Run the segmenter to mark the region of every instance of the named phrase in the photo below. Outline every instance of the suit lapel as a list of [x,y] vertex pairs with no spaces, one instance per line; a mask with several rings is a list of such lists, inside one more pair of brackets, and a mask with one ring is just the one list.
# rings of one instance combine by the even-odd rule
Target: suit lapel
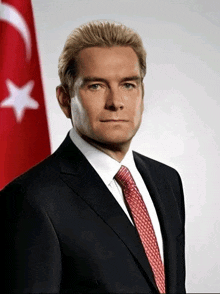
[[178,271],[178,267],[176,262],[176,258],[178,255],[177,248],[176,244],[178,236],[180,236],[182,231],[182,227],[176,202],[174,194],[173,195],[172,185],[170,185],[169,181],[165,179],[164,174],[156,172],[150,165],[146,164],[146,161],[141,158],[141,156],[134,152],[134,157],[136,165],[147,187],[157,212],[158,218],[160,223],[163,240],[164,254],[165,275],[166,281],[167,293],[175,293],[178,279],[177,275]]
[[61,170],[61,176],[64,182],[89,205],[117,235],[127,247],[129,249],[136,261],[142,269],[142,272],[150,284],[157,290],[153,276],[152,271],[142,246],[137,232],[135,228],[131,223],[122,209],[96,172],[80,151],[76,147],[72,142],[68,136],[55,154],[59,159]]

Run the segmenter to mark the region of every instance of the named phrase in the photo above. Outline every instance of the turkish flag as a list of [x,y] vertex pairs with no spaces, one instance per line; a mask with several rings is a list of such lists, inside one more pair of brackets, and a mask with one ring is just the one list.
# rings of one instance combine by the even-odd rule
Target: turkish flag
[[6,184],[25,171],[42,160],[50,154],[50,146],[44,98],[35,33],[31,1],[27,0],[3,0],[1,6],[0,31],[0,110],[0,189],[2,189]]

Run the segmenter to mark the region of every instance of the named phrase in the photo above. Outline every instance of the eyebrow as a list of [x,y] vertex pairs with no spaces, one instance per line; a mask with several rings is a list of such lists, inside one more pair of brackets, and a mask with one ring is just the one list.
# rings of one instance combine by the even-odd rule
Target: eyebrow
[[102,82],[106,82],[107,84],[107,80],[102,78],[96,77],[84,77],[83,79],[83,83],[82,84],[84,85],[89,82],[93,82],[97,81]]
[[[103,82],[109,84],[107,80],[99,77],[91,77],[87,76],[89,77],[84,77],[83,80],[82,85],[84,85],[90,82]],[[142,79],[139,75],[137,76],[132,76],[124,77],[121,81],[121,82],[130,81],[134,81],[141,82],[142,80]]]
[[122,82],[127,81],[136,81],[141,82],[142,80],[140,76],[138,75],[139,76],[134,76],[126,77],[122,79]]

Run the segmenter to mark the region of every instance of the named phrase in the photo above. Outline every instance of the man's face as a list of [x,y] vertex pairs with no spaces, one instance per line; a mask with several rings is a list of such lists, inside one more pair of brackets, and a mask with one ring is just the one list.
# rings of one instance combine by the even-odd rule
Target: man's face
[[84,49],[79,53],[78,60],[78,77],[75,83],[74,88],[75,96],[71,98],[71,109],[73,125],[78,133],[85,139],[90,142],[94,142],[99,145],[114,146],[126,144],[130,144],[131,140],[139,128],[141,121],[143,109],[142,84],[140,73],[140,69],[137,56],[131,47],[113,47],[107,48],[93,47]]

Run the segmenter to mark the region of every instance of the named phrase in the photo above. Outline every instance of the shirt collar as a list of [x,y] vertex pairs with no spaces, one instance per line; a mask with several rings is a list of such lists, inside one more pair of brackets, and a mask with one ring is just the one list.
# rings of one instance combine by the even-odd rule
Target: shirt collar
[[133,155],[131,149],[129,149],[122,161],[120,163],[105,153],[99,150],[90,144],[80,137],[74,128],[73,127],[70,131],[70,137],[73,142],[86,158],[102,179],[104,183],[108,186],[111,182],[118,171],[122,165],[126,166],[130,171],[134,170],[135,166]]
[[120,164],[128,168],[131,173],[132,173],[136,170],[136,166],[134,160],[133,153],[131,149],[130,148],[121,162]]
[[120,168],[121,167],[121,163],[120,163],[108,155],[91,145],[79,136],[75,129],[73,127],[70,131],[70,137],[73,142],[86,158],[102,179],[104,183],[108,186],[111,182],[117,172]]

